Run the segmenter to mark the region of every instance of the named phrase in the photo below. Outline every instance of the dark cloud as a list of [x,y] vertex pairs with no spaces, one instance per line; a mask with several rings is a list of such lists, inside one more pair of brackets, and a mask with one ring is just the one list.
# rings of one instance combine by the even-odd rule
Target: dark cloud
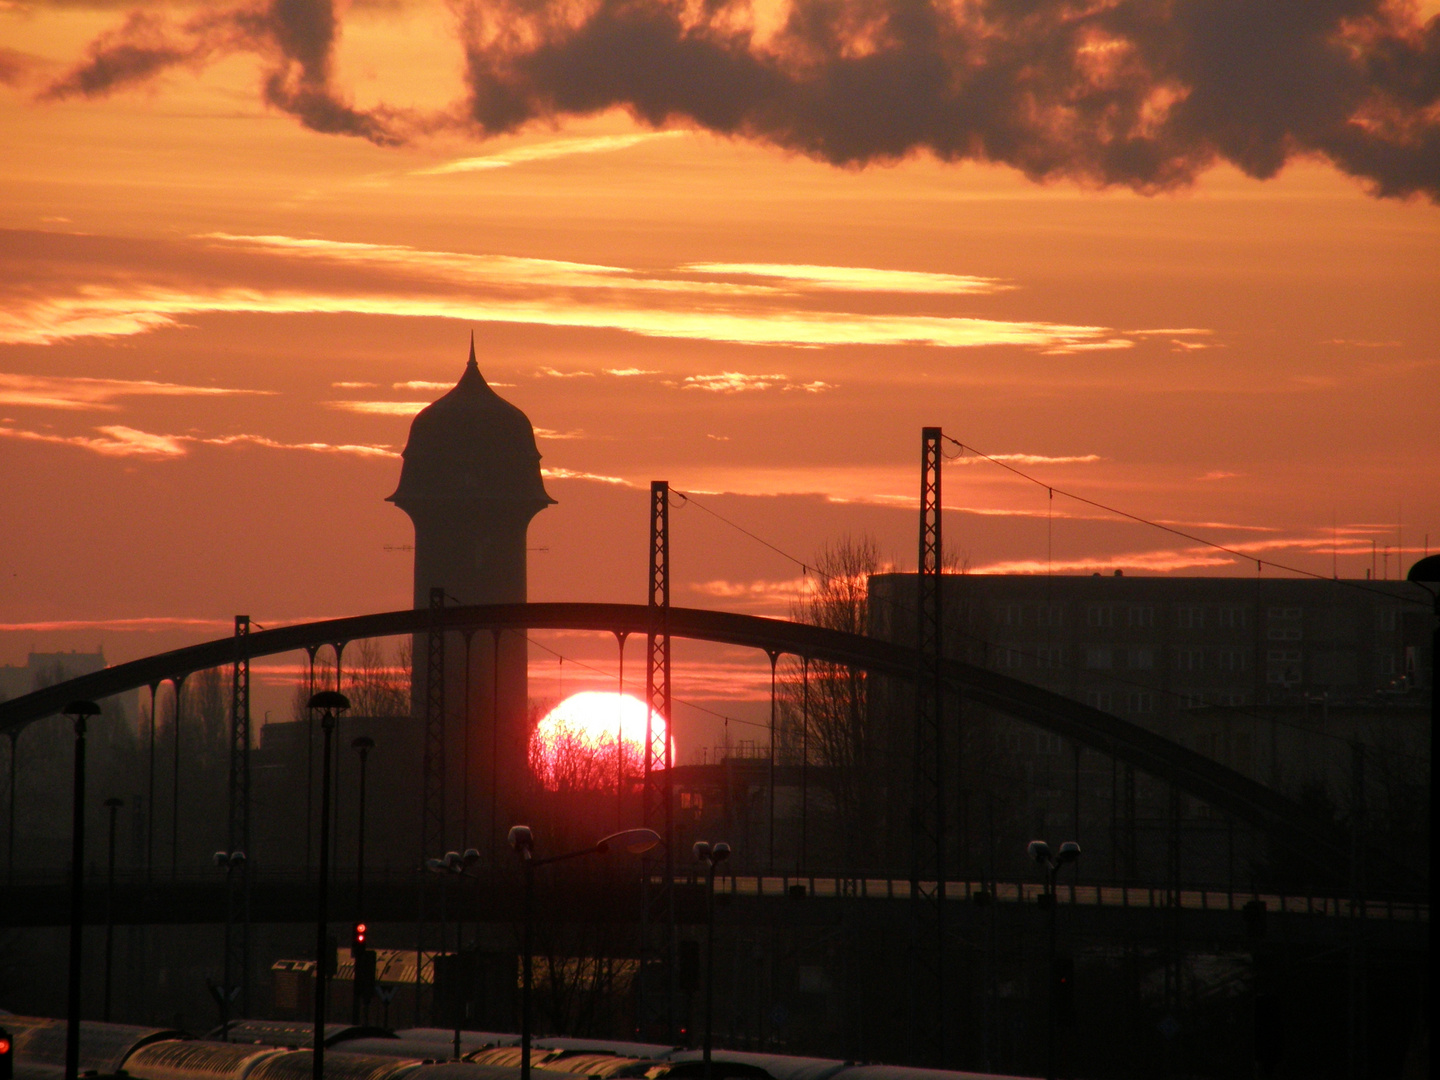
[[954,6],[922,0],[794,0],[785,26],[770,41],[756,43],[742,0],[603,0],[577,9],[537,0],[468,0],[464,18],[472,119],[485,134],[512,131],[531,121],[622,107],[647,124],[689,123],[723,134],[757,139],[840,165],[861,165],[927,150],[943,160],[995,160],[1038,180],[1062,177],[1152,191],[1183,185],[1216,161],[1229,161],[1254,177],[1269,177],[1296,155],[1320,155],[1385,195],[1440,194],[1440,19],[1421,26],[1411,3],[1374,0],[982,0]]
[[222,55],[242,51],[258,53],[269,62],[262,82],[265,102],[297,117],[305,126],[320,132],[358,136],[385,146],[403,141],[401,115],[387,110],[361,111],[346,103],[332,86],[332,58],[339,31],[333,0],[269,0],[265,3],[225,8],[199,7],[179,22],[147,9],[133,10],[120,27],[97,38],[88,48],[88,58],[54,83],[42,95],[51,99],[101,96],[133,84],[144,82],[180,65],[197,68]]
[[[1216,163],[1228,161],[1253,177],[1270,177],[1295,157],[1322,157],[1382,195],[1440,197],[1440,17],[1422,25],[1411,0],[792,0],[782,27],[767,36],[757,34],[748,0],[450,0],[460,16],[468,89],[464,120],[481,136],[512,132],[531,124],[622,107],[647,126],[686,125],[768,143],[838,165],[859,166],[928,152],[945,161],[988,161],[1010,165],[1038,182],[1060,178],[1151,192],[1182,186]],[[390,143],[451,119],[355,109],[334,90],[331,63],[340,28],[333,0],[257,0],[249,6],[194,8],[182,22],[140,9],[90,47],[88,59],[51,86],[50,96],[97,95],[235,50],[254,51],[268,60],[264,99],[315,129]]]
[[42,60],[32,54],[0,46],[0,85],[19,86],[29,81],[44,65]]

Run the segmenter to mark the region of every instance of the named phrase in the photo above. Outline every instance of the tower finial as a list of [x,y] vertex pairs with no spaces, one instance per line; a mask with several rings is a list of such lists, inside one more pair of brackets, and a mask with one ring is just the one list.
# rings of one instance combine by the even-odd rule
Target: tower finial
[[474,332],[472,328],[470,339],[470,345],[469,358],[467,364],[467,371],[472,369],[478,371],[478,367],[475,353]]

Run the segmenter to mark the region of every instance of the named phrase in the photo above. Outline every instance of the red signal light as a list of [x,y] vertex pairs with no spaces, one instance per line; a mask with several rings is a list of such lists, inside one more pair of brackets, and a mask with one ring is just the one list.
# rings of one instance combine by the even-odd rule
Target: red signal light
[[366,939],[367,927],[364,922],[354,924],[354,940],[356,944],[364,944]]
[[11,1040],[7,1038],[0,1038],[0,1055],[9,1054],[12,1048]]

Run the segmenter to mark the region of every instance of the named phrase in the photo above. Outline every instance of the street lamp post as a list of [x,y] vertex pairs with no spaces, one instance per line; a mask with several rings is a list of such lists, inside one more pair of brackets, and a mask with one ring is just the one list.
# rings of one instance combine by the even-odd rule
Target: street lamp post
[[111,1019],[114,921],[113,908],[116,850],[116,827],[117,811],[124,803],[119,797],[106,798],[104,805],[109,811],[108,828],[105,958],[104,966],[103,1021],[108,1023]]
[[1435,606],[1435,621],[1432,628],[1431,665],[1430,691],[1431,695],[1431,727],[1432,733],[1440,723],[1440,687],[1436,679],[1437,666],[1440,662],[1440,589],[1429,587],[1440,583],[1440,554],[1425,557],[1413,564],[1407,575],[1407,580],[1418,585],[1430,594]]
[[[367,761],[369,752],[375,745],[373,739],[367,736],[359,736],[352,740],[352,748],[358,751],[360,760],[358,804],[356,903],[355,920],[357,924],[365,921],[364,887]],[[352,946],[352,958],[354,962],[354,974],[352,978],[352,986],[356,992],[352,993],[352,1024],[360,1024],[359,967],[362,961],[363,945],[358,948]]]
[[245,851],[216,851],[212,857],[215,866],[226,871],[226,921],[222,985],[217,988],[212,985],[212,990],[220,1010],[222,1041],[228,1041],[229,1009],[238,989],[234,981],[236,973],[232,969],[232,941],[234,929],[234,883],[235,871],[244,867],[247,857]]
[[1036,840],[1028,845],[1028,855],[1046,870],[1044,899],[1048,912],[1048,968],[1049,972],[1046,1027],[1046,1080],[1056,1080],[1057,1068],[1056,1064],[1057,988],[1058,967],[1057,963],[1056,882],[1060,868],[1076,861],[1081,853],[1079,844],[1072,841],[1064,842],[1053,856],[1048,842]]
[[[442,858],[431,858],[426,861],[426,868],[432,872],[446,875],[461,876],[467,867],[478,861],[480,857],[477,849],[467,849],[463,855],[455,851],[447,852]],[[460,1057],[461,1012],[458,1001],[452,1001],[453,1037],[453,1057],[458,1061]],[[445,946],[446,926],[446,887],[442,881],[441,890],[441,948],[442,954]],[[462,949],[462,936],[463,920],[457,912],[456,929],[456,964]],[[447,988],[453,997],[454,991],[454,982],[447,979]],[[456,972],[456,968],[452,966],[451,971]]]
[[523,901],[522,976],[522,1016],[520,1080],[531,1080],[530,1056],[532,1032],[532,966],[534,870],[538,867],[595,854],[606,854],[616,850],[635,855],[645,854],[660,843],[660,834],[646,827],[620,831],[606,836],[590,847],[541,859],[533,857],[533,832],[528,826],[516,825],[509,830],[508,842],[521,860],[524,877]]
[[324,1068],[323,1063],[327,968],[329,856],[330,852],[331,752],[337,712],[347,710],[351,704],[343,694],[331,689],[314,694],[308,701],[308,710],[322,709],[323,745],[319,868],[316,931],[316,971],[314,1005],[314,1027],[312,1061],[312,1080],[323,1080]]
[[78,1072],[80,1008],[82,960],[84,826],[85,796],[85,759],[87,720],[102,711],[93,701],[77,700],[68,704],[62,712],[73,719],[75,735],[72,799],[71,905],[70,916],[69,971],[65,1073],[65,1080],[77,1080]]
[[695,842],[693,850],[696,858],[708,864],[707,885],[707,929],[706,962],[705,1024],[703,1050],[704,1080],[713,1080],[712,1051],[714,974],[714,884],[718,865],[729,857],[731,849],[728,843],[722,842],[713,844],[703,841]]

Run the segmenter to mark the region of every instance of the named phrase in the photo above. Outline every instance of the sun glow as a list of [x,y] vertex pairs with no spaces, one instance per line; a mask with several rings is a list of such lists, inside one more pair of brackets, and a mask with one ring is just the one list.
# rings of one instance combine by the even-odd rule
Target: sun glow
[[[609,692],[587,691],[570,695],[539,721],[532,735],[529,751],[530,767],[547,790],[615,790],[617,783],[631,783],[643,774],[647,705],[633,696]],[[657,714],[654,719],[659,738],[667,737],[665,719]],[[673,740],[670,753],[674,761]]]

